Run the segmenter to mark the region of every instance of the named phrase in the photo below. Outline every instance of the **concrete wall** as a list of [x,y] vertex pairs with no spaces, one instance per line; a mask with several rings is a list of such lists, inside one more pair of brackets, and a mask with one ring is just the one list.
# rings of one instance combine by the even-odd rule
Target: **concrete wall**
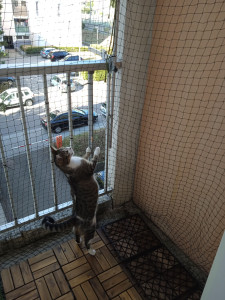
[[[225,103],[224,99],[225,91],[225,25],[224,21],[225,9],[225,2],[219,0],[195,1],[173,0],[167,1],[159,0],[155,11],[153,37],[148,70],[148,78],[142,118],[135,177],[134,200],[159,227],[195,262],[205,270],[209,271],[225,227],[225,178],[224,174],[225,166]],[[133,131],[128,131],[126,135],[131,136]],[[132,85],[128,82],[129,88],[132,92]],[[129,163],[124,155],[124,161]]]
[[151,34],[153,22],[153,18],[155,7],[155,1],[142,0],[140,1],[121,1],[118,33],[117,50],[117,60],[122,60],[122,68],[115,74],[116,78],[115,85],[115,98],[112,135],[112,147],[109,153],[109,176],[110,182],[113,187],[114,206],[118,206],[131,199],[133,194],[134,181],[134,177],[139,138],[142,110],[145,98],[146,85],[149,56],[151,41]]

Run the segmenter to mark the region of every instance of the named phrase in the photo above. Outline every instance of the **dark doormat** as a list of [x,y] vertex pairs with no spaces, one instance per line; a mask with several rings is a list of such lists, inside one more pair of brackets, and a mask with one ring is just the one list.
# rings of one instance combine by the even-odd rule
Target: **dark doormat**
[[138,215],[133,215],[108,224],[102,227],[103,231],[113,248],[119,260],[129,272],[133,279],[142,291],[147,299],[154,299],[173,300],[171,299],[197,300],[201,298],[202,291],[200,288],[198,283],[188,272],[172,254],[160,241],[148,227],[141,217]]

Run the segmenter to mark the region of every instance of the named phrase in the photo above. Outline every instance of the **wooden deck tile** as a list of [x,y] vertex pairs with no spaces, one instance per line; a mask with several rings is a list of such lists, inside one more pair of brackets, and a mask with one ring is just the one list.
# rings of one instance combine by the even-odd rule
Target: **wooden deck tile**
[[128,280],[130,279],[127,279],[123,281],[113,287],[107,291],[108,296],[111,298],[112,298],[120,294],[124,291],[125,291],[131,287],[132,285],[132,283]]
[[87,298],[83,290],[79,284],[78,286],[73,289],[73,292],[76,298],[77,299],[86,300]]
[[54,300],[52,299],[63,300],[81,299],[102,300],[113,299],[117,300],[121,299],[140,300],[139,295],[128,278],[108,247],[105,243],[106,239],[101,231],[95,235],[93,242],[93,248],[97,250],[95,256],[89,255],[85,247],[78,245],[73,239],[56,246],[51,250],[45,252],[2,271],[1,274],[6,300]]
[[64,275],[60,268],[59,270],[58,270],[54,272],[53,273],[54,276],[60,290],[62,295],[68,293],[70,290],[69,286],[64,276]]
[[13,290],[14,290],[14,286],[13,281],[11,274],[10,269],[4,269],[1,271],[1,275],[4,289],[5,293],[7,293]]
[[108,297],[100,282],[97,277],[95,277],[89,280],[89,281],[95,292],[99,300],[107,300],[108,298]]
[[88,271],[76,277],[69,281],[69,283],[71,287],[72,288],[83,283],[84,282],[94,277],[95,275],[93,271],[91,270]]
[[53,272],[59,269],[60,267],[58,263],[56,262],[54,263],[49,265],[36,271],[37,272],[33,272],[33,275],[35,279],[37,279],[44,276],[49,273]]
[[88,300],[89,299],[94,300],[98,300],[98,298],[94,290],[88,281],[87,281],[82,284],[81,285],[82,288]]
[[15,265],[11,267],[11,271],[12,277],[14,284],[15,288],[18,288],[24,285],[24,282],[21,272],[19,265]]
[[[23,299],[27,299],[27,294],[29,294],[35,290],[36,290],[36,286],[34,282],[31,282],[17,289],[15,289],[12,291],[6,294],[6,300],[16,300],[20,298]],[[33,299],[35,299],[34,297]],[[38,295],[37,296],[38,298]]]
[[23,278],[25,284],[31,282],[33,279],[32,273],[30,269],[30,267],[27,261],[23,261],[21,262],[20,263],[20,267]]

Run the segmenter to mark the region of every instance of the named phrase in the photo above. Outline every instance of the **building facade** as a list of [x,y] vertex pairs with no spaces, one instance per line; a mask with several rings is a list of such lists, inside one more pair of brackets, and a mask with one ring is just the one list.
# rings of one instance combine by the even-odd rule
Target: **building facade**
[[29,16],[30,38],[33,46],[46,46],[50,45],[59,46],[82,46],[82,31],[81,10],[80,1],[69,0],[65,1],[57,0],[28,0],[27,5]]

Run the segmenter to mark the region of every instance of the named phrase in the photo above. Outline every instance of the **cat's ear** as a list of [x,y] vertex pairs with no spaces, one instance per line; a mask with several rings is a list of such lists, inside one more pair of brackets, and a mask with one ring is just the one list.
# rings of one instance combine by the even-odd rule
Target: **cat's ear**
[[55,146],[50,145],[51,150],[53,155],[56,155],[57,151],[57,148],[53,147]]

